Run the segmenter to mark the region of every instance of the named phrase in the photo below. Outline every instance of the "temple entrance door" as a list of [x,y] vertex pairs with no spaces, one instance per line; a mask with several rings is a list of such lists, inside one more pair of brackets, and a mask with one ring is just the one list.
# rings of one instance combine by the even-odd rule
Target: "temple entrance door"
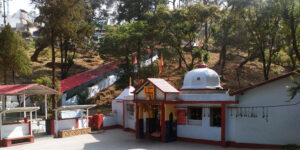
[[160,122],[161,117],[160,110],[160,105],[152,105],[150,106],[149,106],[151,110],[149,110],[149,117],[147,118],[146,125],[146,133],[152,137],[156,138],[160,138],[161,136],[161,126]]

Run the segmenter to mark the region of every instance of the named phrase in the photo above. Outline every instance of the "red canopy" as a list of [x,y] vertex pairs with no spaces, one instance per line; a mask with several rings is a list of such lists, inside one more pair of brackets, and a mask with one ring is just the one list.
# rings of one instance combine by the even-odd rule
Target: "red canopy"
[[0,95],[24,95],[22,94],[30,95],[47,94],[59,94],[59,92],[57,91],[42,85],[36,84],[20,84],[16,85],[0,85]]

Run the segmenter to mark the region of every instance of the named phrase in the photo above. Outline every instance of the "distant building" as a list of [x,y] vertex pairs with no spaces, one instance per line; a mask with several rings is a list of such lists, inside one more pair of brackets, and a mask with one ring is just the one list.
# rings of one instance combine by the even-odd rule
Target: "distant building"
[[[30,12],[30,13],[22,9],[20,9],[20,10],[13,14],[7,16],[7,23],[11,25],[14,30],[18,32],[23,32],[27,31],[30,32],[31,35],[34,35],[34,31],[35,33],[38,29],[38,28],[34,26],[34,20],[36,16],[35,12]],[[0,17],[0,28],[4,28],[3,17]]]

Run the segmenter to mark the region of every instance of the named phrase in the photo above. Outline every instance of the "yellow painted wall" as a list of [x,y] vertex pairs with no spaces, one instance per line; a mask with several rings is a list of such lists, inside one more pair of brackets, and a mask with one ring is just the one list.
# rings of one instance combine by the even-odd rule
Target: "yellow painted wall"
[[169,119],[169,115],[172,111],[173,115],[173,120],[177,120],[177,111],[176,106],[178,105],[174,104],[165,104],[165,120],[168,121]]

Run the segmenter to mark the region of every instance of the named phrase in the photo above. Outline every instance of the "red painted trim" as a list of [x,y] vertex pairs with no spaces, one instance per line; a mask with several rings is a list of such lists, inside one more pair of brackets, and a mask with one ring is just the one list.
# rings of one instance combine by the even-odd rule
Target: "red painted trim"
[[198,139],[194,139],[182,137],[177,137],[178,142],[179,141],[190,142],[199,143],[206,144],[217,145],[221,145],[221,142],[219,141],[208,140]]
[[174,101],[169,100],[164,103],[166,104],[199,104],[204,103],[208,104],[206,103],[211,104],[236,104],[238,103],[237,101],[233,101],[227,100],[229,101],[180,101],[176,100],[178,101],[174,100]]
[[163,103],[163,101],[159,101],[147,100],[148,101],[144,100],[136,100],[132,102],[137,103],[153,103],[158,104]]
[[31,125],[31,121],[28,122],[29,131],[29,135],[33,135],[31,133],[31,127],[32,129]]
[[139,135],[138,137],[139,133],[139,107],[137,103],[136,105],[136,139],[138,139]]
[[54,119],[51,119],[51,135],[55,135],[55,130]]
[[134,95],[137,91],[139,91],[140,88],[144,86],[147,82],[150,82],[147,80],[146,79],[143,83],[138,86],[138,88],[137,88],[133,91]]
[[[242,89],[234,92],[230,93],[230,97],[231,96],[243,93],[249,90],[259,87],[272,82],[288,77],[294,74],[294,72],[290,72],[288,73],[283,75],[269,80],[259,83],[253,86]],[[299,72],[300,72],[300,70],[296,71]]]
[[201,89],[179,89],[179,91],[227,91],[230,89],[212,89],[205,88]]
[[78,118],[74,119],[76,120],[76,124],[75,128],[79,128],[79,119]]
[[221,144],[224,148],[226,145],[226,104],[222,104],[221,109]]
[[125,130],[125,102],[123,101],[122,105],[123,103],[123,116],[122,114],[123,121],[122,119],[123,126],[123,130]]
[[4,123],[1,125],[9,125],[22,124],[28,124],[28,121],[27,123],[25,122],[14,122],[12,123]]
[[282,146],[284,145],[278,145],[266,144],[262,144],[246,143],[238,143],[230,141],[228,141],[227,144],[227,146],[241,148],[259,148],[268,149],[266,148],[271,149],[269,148],[274,149],[282,149]]
[[162,117],[161,122],[161,127],[162,125],[161,130],[161,138],[162,142],[165,142],[165,108],[164,104],[161,104],[161,110],[162,114],[161,119]]
[[235,101],[228,101],[230,100],[226,101],[182,101],[174,100],[160,101],[146,100],[148,101],[144,100],[135,100],[132,102],[137,103],[148,103],[163,104],[199,104],[203,103],[208,104],[236,104],[239,102]]
[[135,132],[136,132],[136,130],[129,128],[124,128],[124,131]]
[[115,125],[111,126],[103,127],[100,129],[106,130],[119,128],[123,128],[122,127],[121,125]]
[[60,118],[57,120],[76,120],[82,117],[78,117],[76,118]]
[[[6,147],[20,145],[31,143],[35,142],[34,141],[34,136],[30,135],[28,136],[21,137],[15,138],[7,138],[1,141],[1,146]],[[28,142],[20,143],[16,144],[12,144],[12,141],[17,140],[24,139],[28,139],[28,137],[30,141]]]

